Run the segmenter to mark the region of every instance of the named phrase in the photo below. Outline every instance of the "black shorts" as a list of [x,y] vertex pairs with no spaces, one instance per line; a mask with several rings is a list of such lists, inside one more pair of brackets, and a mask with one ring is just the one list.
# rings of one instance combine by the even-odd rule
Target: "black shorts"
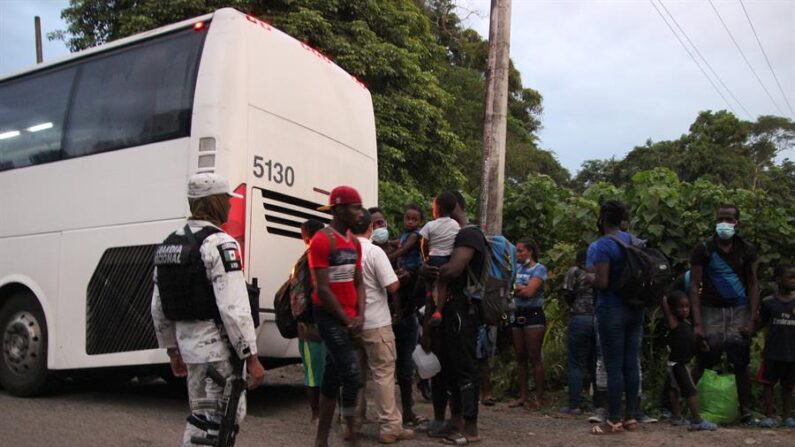
[[759,369],[757,375],[757,380],[762,383],[768,385],[774,385],[780,382],[782,386],[788,386],[795,389],[795,362],[784,362],[766,359],[763,359],[760,363]]
[[532,307],[530,308],[519,308],[511,315],[511,326],[514,328],[544,328],[546,321],[543,308],[539,307]]
[[697,394],[697,390],[689,371],[685,364],[679,363],[669,364],[669,368],[670,384],[672,389],[677,391],[681,397],[688,398]]

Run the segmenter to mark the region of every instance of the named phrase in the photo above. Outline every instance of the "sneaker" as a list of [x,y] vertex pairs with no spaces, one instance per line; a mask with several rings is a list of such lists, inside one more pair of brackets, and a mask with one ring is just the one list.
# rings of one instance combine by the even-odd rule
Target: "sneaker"
[[560,413],[569,416],[578,416],[582,415],[582,410],[578,408],[564,407],[560,409]]
[[751,414],[747,413],[740,416],[739,421],[740,424],[753,427],[759,425],[760,421]]
[[671,411],[667,409],[663,409],[661,413],[661,418],[666,419],[671,419],[673,415]]
[[763,428],[767,428],[771,429],[775,427],[776,425],[775,421],[771,418],[770,417],[766,417],[766,418],[760,421],[755,425],[758,427]]
[[399,431],[395,433],[381,433],[379,436],[379,443],[384,444],[392,444],[397,442],[401,440],[408,440],[414,438],[414,430],[404,428]]
[[637,413],[636,419],[640,424],[644,424],[657,423],[658,419],[650,416],[646,414],[642,411],[641,411]]
[[597,424],[601,424],[605,422],[606,418],[606,410],[603,408],[597,408],[592,415],[588,418],[588,422]]
[[679,417],[678,419],[672,419],[670,420],[670,424],[674,426],[686,426],[690,424],[688,420],[683,417]]
[[694,431],[713,431],[717,430],[717,425],[708,421],[704,419],[697,423],[694,422],[689,425],[689,430]]
[[783,420],[781,425],[784,427],[791,428],[795,428],[795,418],[791,417],[789,417]]

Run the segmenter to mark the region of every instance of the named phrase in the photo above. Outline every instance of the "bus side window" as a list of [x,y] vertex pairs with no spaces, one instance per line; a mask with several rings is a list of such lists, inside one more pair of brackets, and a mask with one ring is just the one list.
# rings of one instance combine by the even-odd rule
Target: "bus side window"
[[0,84],[0,171],[15,168],[19,168],[59,160],[61,156],[61,140],[68,99],[76,71],[73,67],[44,72],[34,77],[17,79]]
[[64,158],[70,158],[188,136],[190,132],[190,119],[202,40],[207,33],[198,33],[188,30],[112,52],[82,65],[68,119],[64,151]]

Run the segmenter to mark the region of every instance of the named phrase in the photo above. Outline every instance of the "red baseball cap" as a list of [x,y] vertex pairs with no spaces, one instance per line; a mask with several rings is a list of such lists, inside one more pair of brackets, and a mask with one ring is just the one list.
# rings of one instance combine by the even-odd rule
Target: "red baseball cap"
[[357,190],[349,186],[338,186],[331,191],[329,199],[329,204],[318,208],[321,211],[327,211],[337,205],[344,205],[361,204],[362,202],[361,198]]

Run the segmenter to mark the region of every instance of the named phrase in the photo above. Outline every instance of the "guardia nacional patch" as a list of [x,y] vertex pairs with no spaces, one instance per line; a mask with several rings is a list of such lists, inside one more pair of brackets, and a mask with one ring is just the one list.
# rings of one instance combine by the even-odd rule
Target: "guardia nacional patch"
[[233,242],[227,242],[217,246],[224,268],[226,272],[238,271],[242,270],[242,259],[237,244]]

